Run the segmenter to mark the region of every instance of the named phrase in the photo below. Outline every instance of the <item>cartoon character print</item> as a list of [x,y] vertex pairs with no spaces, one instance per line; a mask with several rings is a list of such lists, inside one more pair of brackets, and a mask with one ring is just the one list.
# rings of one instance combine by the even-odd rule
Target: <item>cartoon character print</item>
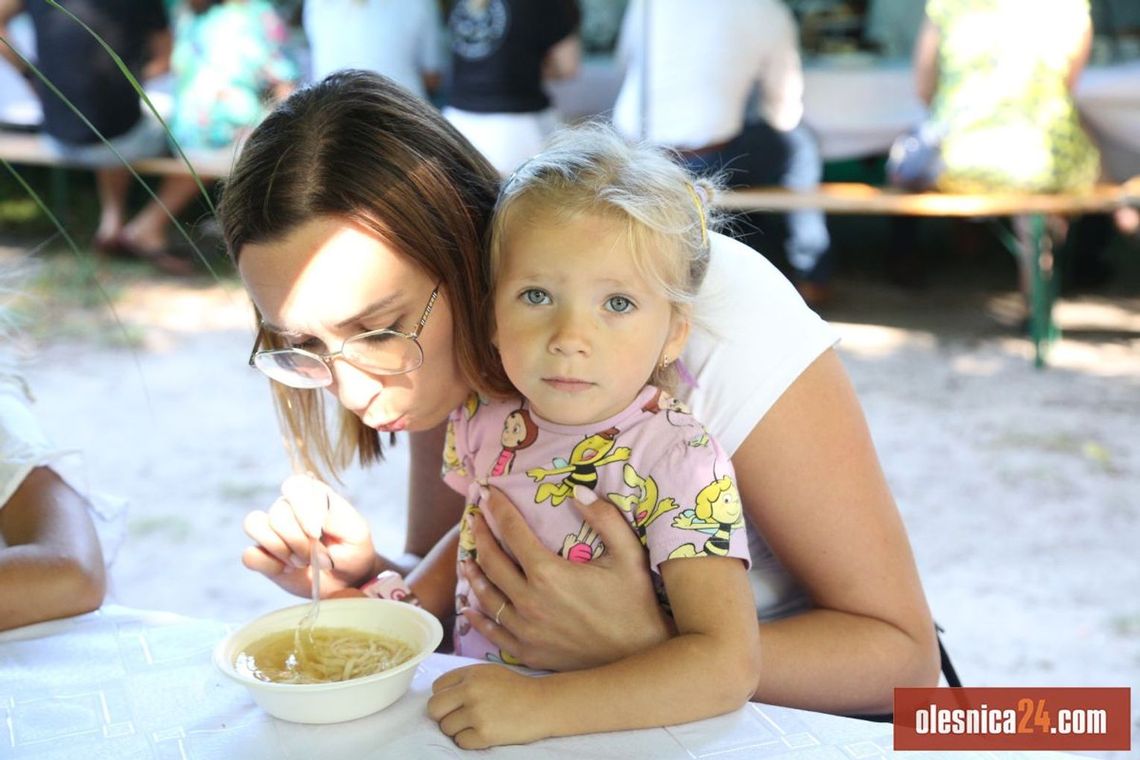
[[468,503],[465,507],[463,515],[461,519],[458,552],[458,561],[469,559],[475,559],[476,555],[475,540],[471,524],[473,517],[482,514],[478,504]]
[[616,427],[589,435],[573,447],[569,461],[555,459],[553,468],[531,468],[526,474],[537,483],[553,475],[568,474],[558,484],[544,483],[538,487],[534,503],[541,503],[549,499],[552,506],[557,506],[572,494],[574,485],[581,485],[592,490],[598,481],[597,468],[614,462],[628,460],[631,452],[627,447],[615,447],[617,435],[620,431]]
[[608,493],[607,498],[630,516],[631,524],[643,546],[647,545],[647,527],[662,515],[680,507],[671,496],[658,502],[659,489],[658,484],[652,476],[644,479],[631,464],[626,463],[623,468],[623,481],[635,491],[631,494],[619,493]]
[[674,517],[672,524],[676,528],[699,531],[710,535],[699,550],[694,543],[683,544],[670,554],[670,558],[701,556],[727,556],[732,531],[744,526],[740,497],[730,476],[724,476],[703,487],[695,499],[695,508],[685,510]]
[[568,534],[564,540],[559,555],[571,562],[584,563],[601,556],[604,552],[604,545],[592,527],[584,521],[576,533]]
[[[710,440],[706,430],[692,419],[690,408],[683,402],[667,394],[662,390],[658,389],[655,395],[644,404],[641,410],[653,414],[664,412],[666,421],[672,426],[677,427],[691,428],[695,431],[693,436],[686,440],[686,445],[696,448],[707,446]],[[675,419],[675,415],[685,415],[680,421]]]
[[466,477],[468,473],[458,454],[456,440],[456,434],[454,421],[449,419],[446,429],[445,438],[445,445],[443,453],[443,460],[441,470],[441,476],[445,477],[450,473],[455,473],[462,477]]
[[529,447],[537,440],[539,431],[537,426],[532,419],[527,409],[519,408],[508,414],[505,419],[500,440],[502,449],[490,472],[490,477],[501,476],[509,473],[517,451]]
[[454,638],[458,639],[466,635],[472,630],[472,626],[466,616],[462,615],[461,611],[470,607],[470,602],[468,596],[463,593],[457,593],[455,599],[455,606],[456,616]]

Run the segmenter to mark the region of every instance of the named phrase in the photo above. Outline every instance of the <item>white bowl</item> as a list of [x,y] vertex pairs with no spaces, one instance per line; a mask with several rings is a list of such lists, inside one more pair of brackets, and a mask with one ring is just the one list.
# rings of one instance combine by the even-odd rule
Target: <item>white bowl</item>
[[321,601],[317,624],[321,626],[346,627],[380,633],[404,642],[416,652],[410,660],[376,674],[340,682],[312,684],[286,684],[261,681],[235,667],[238,654],[253,641],[271,633],[294,628],[310,607],[308,603],[272,612],[255,619],[230,634],[215,646],[213,657],[215,665],[227,676],[246,687],[257,703],[271,715],[289,721],[303,723],[332,723],[352,720],[378,711],[398,700],[408,689],[419,663],[433,652],[443,638],[442,625],[432,614],[407,603],[367,598],[341,598]]

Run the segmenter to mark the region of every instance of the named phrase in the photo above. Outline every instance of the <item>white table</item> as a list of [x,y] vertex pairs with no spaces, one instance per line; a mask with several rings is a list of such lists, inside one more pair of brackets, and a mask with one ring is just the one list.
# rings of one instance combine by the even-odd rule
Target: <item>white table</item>
[[[895,137],[923,121],[926,111],[916,93],[909,59],[885,59],[865,54],[845,54],[808,59],[805,64],[805,121],[818,135],[824,160],[839,160],[886,154]],[[1107,165],[1118,182],[1140,173],[1140,60],[1110,65],[1088,67],[1081,76],[1076,93],[1077,104],[1100,140]],[[553,84],[550,91],[560,111],[568,118],[573,119],[610,111],[621,85],[621,74],[610,57],[585,59],[577,79]]]
[[[107,606],[96,613],[0,633],[0,757],[13,760],[52,758],[167,758],[178,759],[331,758],[338,760],[467,757],[424,714],[431,682],[441,673],[472,661],[435,654],[419,667],[409,693],[386,710],[352,722],[324,726],[295,724],[270,718],[255,705],[245,690],[217,673],[210,660],[214,645],[231,627],[216,621],[191,619],[173,614]],[[493,758],[622,758],[752,760],[759,758],[875,758],[890,754],[892,726],[791,709],[751,704],[730,715],[674,727],[547,740],[530,745],[499,748],[478,755]],[[927,753],[936,760],[946,760],[948,753]]]
[[[807,62],[805,70],[805,120],[820,137],[822,155],[826,161],[886,153],[896,135],[921,122],[926,110],[916,94],[910,61],[870,59],[847,56],[836,56]],[[1140,60],[1110,65],[1088,67],[1082,74],[1075,93],[1078,108],[1093,130],[1103,151],[1105,165],[1119,182],[1140,173]]]

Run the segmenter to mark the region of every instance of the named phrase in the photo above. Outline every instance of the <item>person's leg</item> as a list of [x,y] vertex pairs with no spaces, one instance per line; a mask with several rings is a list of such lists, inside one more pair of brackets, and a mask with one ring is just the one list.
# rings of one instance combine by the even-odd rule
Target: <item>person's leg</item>
[[201,192],[191,176],[171,176],[164,179],[159,188],[158,197],[161,204],[152,199],[122,230],[121,240],[133,249],[146,253],[162,251],[168,246],[167,229],[172,216],[177,217],[194,199]]
[[125,222],[127,196],[131,176],[125,168],[99,168],[95,172],[97,195],[100,205],[100,214],[98,227],[95,236],[95,245],[100,248],[112,246],[122,230]]
[[[732,188],[781,185],[788,171],[790,159],[788,144],[780,133],[762,121],[746,125],[741,133],[720,150],[701,157],[701,161],[709,171],[724,173],[726,185]],[[735,237],[780,265],[778,252],[784,248],[787,232],[781,220],[771,214],[743,213],[736,217],[732,232]]]
[[[824,213],[820,210],[790,212],[787,217],[788,239],[784,242],[787,256],[802,292],[808,300],[818,303],[826,299],[830,274],[829,237]],[[794,191],[812,191],[818,189],[822,176],[822,161],[816,139],[802,123],[794,129],[782,134],[788,146],[789,159],[787,171],[783,178],[782,185]]]

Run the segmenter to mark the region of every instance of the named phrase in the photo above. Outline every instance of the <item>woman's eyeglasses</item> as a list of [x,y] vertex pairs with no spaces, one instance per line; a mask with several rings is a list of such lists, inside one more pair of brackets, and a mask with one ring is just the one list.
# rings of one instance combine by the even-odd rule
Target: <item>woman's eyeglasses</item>
[[272,380],[293,388],[308,389],[327,387],[333,382],[332,360],[339,357],[362,370],[379,375],[397,375],[411,372],[423,364],[423,350],[418,339],[428,319],[438,296],[439,284],[433,290],[422,315],[413,332],[407,333],[389,329],[372,330],[350,337],[343,342],[339,350],[326,353],[318,353],[299,348],[259,350],[266,328],[260,327],[249,360],[249,366],[255,367]]

